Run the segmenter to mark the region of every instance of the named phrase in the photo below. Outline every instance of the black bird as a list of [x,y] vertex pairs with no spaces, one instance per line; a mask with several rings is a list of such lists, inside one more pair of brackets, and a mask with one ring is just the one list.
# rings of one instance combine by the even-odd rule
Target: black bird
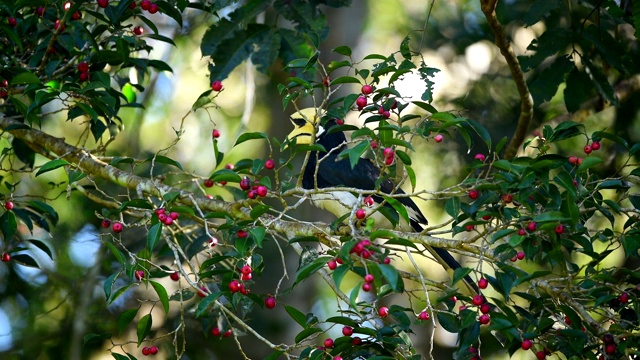
[[[334,119],[330,119],[324,126],[319,122],[325,113],[323,109],[307,108],[294,113],[290,119],[295,126],[288,138],[289,142],[295,138],[297,144],[311,144],[313,140],[318,144],[323,146],[326,152],[313,151],[310,155],[303,174],[302,183],[304,189],[320,189],[334,187],[346,187],[364,190],[376,190],[376,181],[380,176],[380,171],[370,160],[362,158],[358,160],[353,168],[348,158],[338,159],[338,154],[346,148],[346,135],[342,132],[327,132],[330,128],[337,125]],[[315,206],[326,210],[339,217],[351,212],[356,207],[361,207],[361,200],[351,192],[345,191],[336,191],[327,193],[313,194],[312,201]],[[400,217],[396,228],[401,231],[410,231],[421,232],[428,221],[418,207],[409,197],[395,197],[396,200],[405,206],[410,219],[409,224]],[[448,270],[454,270],[461,267],[449,252],[440,248],[427,246],[427,248],[439,263]],[[379,191],[388,194],[405,194],[392,180],[386,179],[379,184]],[[392,223],[379,212],[368,215],[374,218],[376,228],[393,228]],[[467,286],[477,293],[477,287],[468,276],[464,280]],[[380,196],[372,195],[374,200],[378,205],[385,200]],[[383,206],[393,207],[387,202]]]

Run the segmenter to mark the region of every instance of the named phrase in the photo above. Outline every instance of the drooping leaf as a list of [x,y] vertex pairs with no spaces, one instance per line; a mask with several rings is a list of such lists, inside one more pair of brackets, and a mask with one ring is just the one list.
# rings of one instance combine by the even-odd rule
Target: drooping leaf
[[151,329],[152,323],[152,319],[151,314],[145,314],[139,321],[137,325],[137,339],[138,337],[137,343],[139,347],[141,343],[142,343],[149,333]]

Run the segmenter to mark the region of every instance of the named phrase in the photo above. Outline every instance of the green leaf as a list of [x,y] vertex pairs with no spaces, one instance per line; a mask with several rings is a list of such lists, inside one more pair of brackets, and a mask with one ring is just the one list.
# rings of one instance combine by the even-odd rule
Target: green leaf
[[334,282],[339,289],[342,280],[349,270],[349,266],[343,264],[339,266],[333,271],[332,276]]
[[[254,23],[249,23],[244,31],[231,33],[229,38],[223,39],[217,46],[214,54],[212,54],[213,63],[209,66],[210,76],[210,80],[222,79],[226,78],[231,72],[234,69],[248,58],[253,57],[254,52],[260,49],[253,44],[267,44],[264,40],[268,40],[272,33],[272,29],[266,25]],[[202,54],[209,55],[205,53]]]
[[298,323],[298,324],[304,328],[308,327],[307,326],[306,315],[297,309],[291,306],[285,305],[284,306],[286,311],[292,319]]
[[353,170],[355,166],[360,160],[362,155],[370,146],[371,145],[367,142],[361,142],[354,146],[354,147],[343,152],[347,152],[349,157],[351,167]]
[[152,325],[152,319],[151,314],[146,314],[148,315],[143,316],[138,323],[137,328],[137,335],[138,339],[137,343],[139,347],[149,333]]
[[535,78],[529,86],[530,91],[536,105],[537,105],[550,100],[555,94],[560,84],[564,82],[565,77],[575,66],[571,60],[564,56],[560,56],[547,68]]
[[173,165],[181,170],[184,170],[183,169],[182,165],[178,162],[168,157],[161,155],[156,155],[147,159],[146,161],[152,161],[157,163],[161,163],[169,165]]
[[259,248],[262,248],[262,244],[266,234],[266,229],[263,227],[254,227],[249,230],[249,232],[253,237],[254,240]]
[[351,56],[352,52],[351,48],[347,46],[340,46],[333,49],[331,51],[345,56]]
[[404,283],[397,270],[394,266],[390,265],[382,264],[377,265],[383,276],[391,287],[394,292],[400,293],[404,291]]
[[119,273],[115,273],[113,274],[112,274],[104,280],[103,284],[103,288],[105,295],[105,299],[109,299],[111,295],[113,286]]
[[443,328],[449,332],[454,333],[459,333],[460,329],[459,321],[457,315],[449,313],[439,312],[438,311],[437,315],[438,322]]
[[118,316],[117,323],[117,332],[118,336],[122,334],[137,315],[139,308],[135,308],[131,309],[126,310]]
[[492,148],[492,141],[491,136],[488,130],[482,125],[478,122],[474,120],[470,119],[466,119],[470,127],[475,131],[485,144],[486,145],[489,152]]
[[198,318],[202,316],[207,313],[207,309],[219,298],[222,296],[222,292],[219,291],[208,295],[199,302],[195,313],[196,318]]
[[10,211],[5,211],[0,218],[0,229],[3,234],[3,238],[4,242],[8,242],[15,234],[17,230],[17,223],[16,218],[14,212]]
[[471,269],[467,268],[463,268],[461,267],[455,269],[454,272],[452,279],[452,285],[454,285],[461,280],[462,280],[471,273]]
[[10,85],[14,86],[15,85],[36,84],[40,84],[41,82],[39,78],[34,74],[28,71],[23,71],[13,76],[13,77],[10,82]]
[[560,0],[535,0],[531,5],[528,10],[524,12],[523,23],[526,27],[531,26],[539,22],[548,16],[552,11],[561,7],[563,2]]
[[317,333],[322,332],[322,330],[317,328],[311,327],[313,328],[306,328],[296,335],[295,339],[293,340],[297,343],[298,343],[310,336]]
[[447,202],[445,205],[445,210],[452,218],[457,219],[457,217],[460,212],[460,199],[457,197],[451,197]]
[[270,210],[271,208],[270,206],[263,204],[259,204],[255,206],[254,206],[250,213],[250,217],[254,220],[261,216]]
[[68,162],[62,159],[57,159],[48,162],[41,166],[40,168],[35,175],[36,177],[46,172],[54,170],[58,168],[69,164]]
[[297,271],[295,283],[293,284],[297,284],[299,283],[313,274],[326,265],[326,264],[332,257],[327,255],[323,255],[318,257],[311,262],[302,267]]
[[162,233],[162,225],[161,223],[157,223],[150,228],[147,235],[147,247],[149,251],[153,251],[159,240]]
[[249,140],[258,139],[268,139],[268,135],[264,133],[260,132],[246,132],[248,133],[243,133],[237,140],[234,146],[236,146],[240,144]]
[[392,231],[384,229],[378,229],[380,230],[375,230],[370,233],[369,237],[371,241],[376,240],[374,239],[381,238],[390,239],[395,238],[395,236]]
[[[84,347],[88,344],[95,342],[98,343],[102,343],[106,340],[111,338],[114,335],[111,333],[105,333],[101,334],[89,333],[90,334],[86,334],[83,338],[83,347]],[[129,360],[129,359],[125,357],[125,360]]]
[[566,86],[564,92],[564,98],[566,107],[569,112],[573,113],[579,110],[583,104],[584,104],[595,95],[589,75],[575,67],[574,67],[569,74],[566,81]]
[[222,181],[239,183],[241,181],[241,177],[235,172],[231,170],[227,169],[220,169],[211,174],[212,175],[208,178],[215,182],[219,182]]
[[589,156],[585,158],[584,158],[582,162],[578,167],[577,172],[580,173],[599,164],[603,162],[604,161],[600,158],[595,156]]
[[160,284],[154,281],[149,280],[149,282],[152,286],[156,292],[162,305],[165,312],[165,315],[168,315],[169,307],[169,300],[167,292],[165,288]]
[[[135,284],[131,283],[129,284],[124,286],[118,289],[114,292],[112,293],[110,298],[108,298],[107,305],[109,305],[112,303],[127,291],[130,287],[134,285]],[[106,282],[105,285],[106,287]]]
[[348,84],[350,83],[359,84],[361,83],[360,80],[354,77],[346,76],[342,76],[332,80],[331,83],[332,85],[343,84]]

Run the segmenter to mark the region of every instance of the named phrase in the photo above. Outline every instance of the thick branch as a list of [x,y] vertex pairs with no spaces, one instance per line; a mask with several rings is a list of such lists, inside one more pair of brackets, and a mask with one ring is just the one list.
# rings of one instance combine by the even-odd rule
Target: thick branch
[[490,28],[494,34],[495,38],[495,44],[500,50],[508,65],[517,88],[521,102],[520,114],[515,132],[510,142],[506,148],[504,155],[506,159],[512,159],[517,153],[518,149],[525,139],[533,116],[533,100],[529,90],[518,60],[514,51],[506,37],[504,29],[497,19],[495,11],[497,0],[481,0],[481,7]]

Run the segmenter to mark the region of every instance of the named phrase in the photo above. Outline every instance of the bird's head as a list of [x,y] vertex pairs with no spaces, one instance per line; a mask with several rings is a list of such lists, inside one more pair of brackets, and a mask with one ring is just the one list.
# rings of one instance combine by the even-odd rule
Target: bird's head
[[302,109],[291,115],[290,120],[294,126],[294,128],[287,137],[287,139],[290,143],[295,138],[297,144],[304,144],[308,145],[312,143],[314,139],[321,135],[325,131],[320,122],[320,121],[325,115],[327,111],[317,108],[312,107],[308,108]]

